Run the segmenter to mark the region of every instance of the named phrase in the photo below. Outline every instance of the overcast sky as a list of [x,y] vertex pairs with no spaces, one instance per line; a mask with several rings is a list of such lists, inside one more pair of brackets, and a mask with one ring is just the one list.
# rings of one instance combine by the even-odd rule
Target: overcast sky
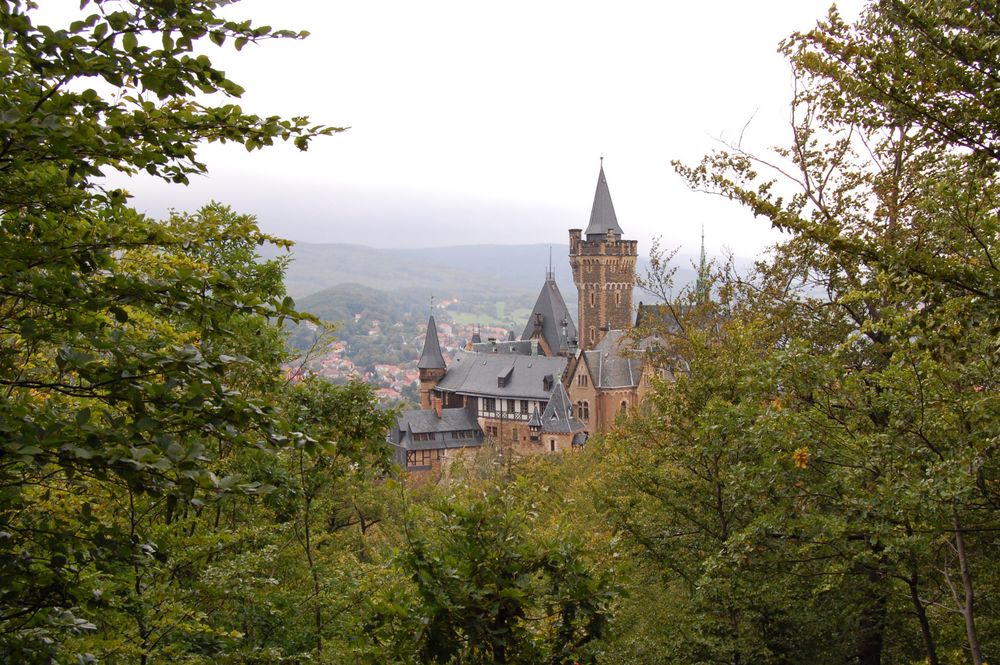
[[[567,243],[567,228],[587,226],[601,155],[617,215],[626,236],[640,240],[640,254],[647,254],[652,237],[661,236],[664,244],[696,251],[702,224],[712,254],[727,246],[743,256],[757,252],[774,240],[764,220],[754,220],[734,204],[688,190],[669,164],[673,158],[695,163],[722,138],[735,138],[752,117],[743,143],[763,148],[789,142],[788,105],[792,90],[789,66],[775,48],[792,31],[809,29],[828,10],[830,0],[704,0],[700,2],[510,0],[506,2],[381,0],[247,0],[226,11],[264,24],[311,31],[309,39],[249,46],[239,55],[227,49],[208,53],[248,90],[241,104],[258,113],[307,114],[319,123],[350,127],[348,132],[315,141],[307,154],[284,147],[248,154],[238,146],[204,148],[211,175],[184,189],[140,179],[127,184],[139,208],[160,216],[167,208],[192,209],[214,197],[257,216],[264,229],[299,241],[356,243],[382,247],[455,245],[481,243]],[[848,19],[860,11],[861,0],[837,3]]]

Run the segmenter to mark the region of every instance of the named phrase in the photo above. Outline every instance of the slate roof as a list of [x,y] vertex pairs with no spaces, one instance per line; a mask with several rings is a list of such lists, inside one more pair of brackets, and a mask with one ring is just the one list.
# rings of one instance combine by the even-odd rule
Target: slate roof
[[521,337],[522,340],[531,340],[534,334],[536,315],[540,313],[542,326],[541,334],[552,353],[567,352],[571,350],[571,341],[575,342],[577,338],[577,330],[568,308],[554,279],[550,274],[545,281],[530,315]]
[[428,322],[423,349],[417,365],[418,369],[445,369],[446,365],[441,350],[438,338],[435,321],[433,315],[431,315]]
[[539,351],[536,344],[531,340],[516,340],[514,341],[493,341],[473,343],[472,350],[478,353],[509,354],[526,355],[537,355]]
[[[465,447],[482,445],[483,435],[476,417],[463,408],[444,408],[440,418],[434,409],[402,411],[396,418],[396,426],[390,434],[390,439],[393,444],[405,450],[417,450]],[[413,441],[413,434],[426,434],[433,433],[440,435],[437,439],[428,441]],[[455,431],[471,431],[475,433],[472,438],[453,439],[449,434]]]
[[[476,353],[462,350],[457,353],[446,375],[437,385],[437,390],[461,394],[512,398],[548,400],[551,390],[545,388],[545,376],[552,376],[555,383],[559,383],[568,363],[567,357],[528,356],[513,354],[494,354]],[[509,375],[502,388],[498,383],[498,378]]]
[[578,419],[572,415],[572,405],[569,397],[561,382],[557,382],[547,405],[541,417],[542,431],[546,433],[574,433],[583,431],[587,427]]
[[621,237],[622,230],[618,223],[602,165],[600,171],[589,223],[585,232],[587,240],[597,239],[597,237],[606,235],[609,229],[613,230],[616,235]]
[[626,357],[623,352],[623,342],[628,341],[623,330],[612,330],[607,333],[593,350],[584,352],[585,360],[595,386],[603,389],[626,388],[638,386],[642,376],[643,362],[642,357]]

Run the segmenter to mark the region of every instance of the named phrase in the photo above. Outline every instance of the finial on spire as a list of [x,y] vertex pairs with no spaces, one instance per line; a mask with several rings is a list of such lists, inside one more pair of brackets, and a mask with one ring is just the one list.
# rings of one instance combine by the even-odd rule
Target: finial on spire
[[546,280],[550,281],[554,280],[554,273],[552,259],[552,248],[550,245],[549,250],[549,259],[548,268],[546,272]]
[[435,298],[435,296],[431,294],[430,299],[430,306],[429,308],[431,313],[433,313]]

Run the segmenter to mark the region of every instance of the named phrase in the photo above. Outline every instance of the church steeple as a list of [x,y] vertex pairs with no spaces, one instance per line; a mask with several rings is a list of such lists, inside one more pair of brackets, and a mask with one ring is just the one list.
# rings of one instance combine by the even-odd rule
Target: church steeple
[[593,240],[612,232],[619,239],[622,235],[622,230],[618,223],[604,171],[602,160],[590,218],[585,233],[587,240]]
[[710,298],[710,286],[708,270],[708,265],[706,257],[704,235],[704,227],[702,225],[700,258],[697,278],[695,290],[697,301],[701,304],[707,303]]

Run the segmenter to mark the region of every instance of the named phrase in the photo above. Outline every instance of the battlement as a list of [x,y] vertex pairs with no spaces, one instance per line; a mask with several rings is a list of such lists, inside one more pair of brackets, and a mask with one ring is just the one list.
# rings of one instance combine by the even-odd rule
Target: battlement
[[569,252],[571,256],[603,256],[632,257],[637,256],[637,240],[584,240],[573,236],[571,231]]

